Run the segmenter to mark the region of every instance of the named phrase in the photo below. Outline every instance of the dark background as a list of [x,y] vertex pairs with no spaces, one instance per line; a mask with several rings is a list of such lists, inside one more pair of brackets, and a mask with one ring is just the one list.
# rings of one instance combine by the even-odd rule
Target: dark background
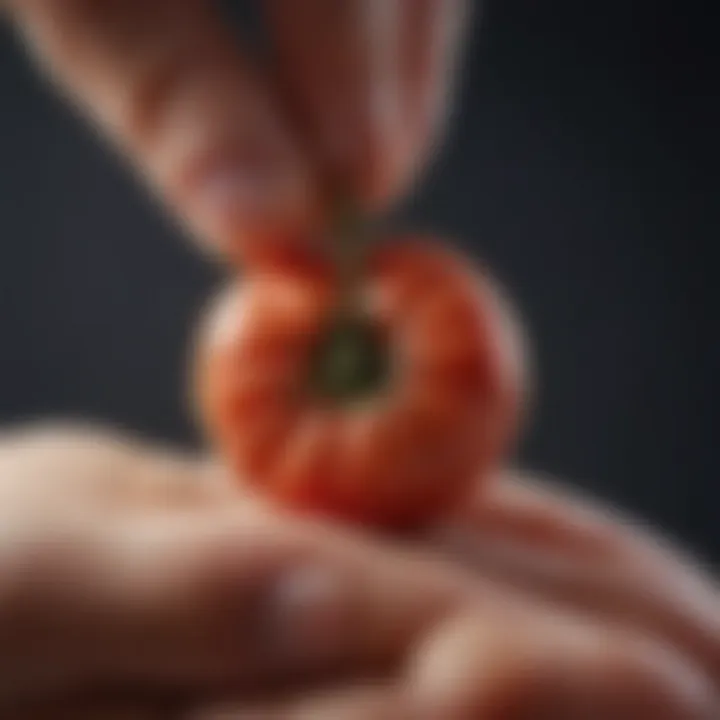
[[[488,261],[512,290],[531,328],[537,357],[539,398],[522,453],[527,464],[566,477],[656,522],[714,560],[720,559],[718,461],[718,291],[714,250],[720,224],[711,207],[717,203],[718,68],[711,14],[683,2],[662,4],[498,0],[488,4],[482,24],[477,22],[468,56],[461,108],[443,154],[405,213],[408,223],[454,235]],[[100,418],[165,439],[189,442],[195,437],[183,401],[185,350],[196,313],[215,283],[215,273],[161,216],[124,169],[39,81],[9,32],[0,29],[0,423],[51,415]]]

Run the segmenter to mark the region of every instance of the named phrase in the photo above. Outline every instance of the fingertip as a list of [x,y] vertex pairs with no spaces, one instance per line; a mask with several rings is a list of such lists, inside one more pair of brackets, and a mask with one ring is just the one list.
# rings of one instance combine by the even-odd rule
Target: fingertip
[[517,666],[516,648],[513,636],[487,622],[462,618],[455,618],[436,629],[420,647],[409,669],[408,696],[420,719],[435,720],[450,718],[457,720],[471,720],[477,717],[490,719],[500,717],[499,712],[508,710],[508,698],[516,696],[518,691],[515,675],[519,672]]
[[246,255],[272,245],[296,240],[312,224],[317,201],[314,174],[264,77],[241,49],[211,2],[129,2],[125,3],[43,2],[14,3],[16,23],[64,91],[93,118],[136,167],[143,178],[206,249],[225,260],[246,261]]
[[411,696],[422,717],[430,720],[487,718],[564,717],[580,720],[589,717],[611,717],[617,720],[636,720],[640,717],[658,720],[707,720],[716,716],[718,699],[712,685],[704,675],[670,648],[614,628],[590,625],[565,618],[533,618],[507,615],[504,619],[475,616],[451,620],[438,630],[421,649],[410,675]]
[[188,151],[178,148],[169,150],[174,166],[162,181],[170,200],[195,236],[213,255],[237,265],[253,266],[282,253],[285,249],[314,243],[321,226],[322,202],[308,165],[295,156],[290,145],[277,150],[276,157],[250,158],[247,154],[264,153],[261,140],[239,149],[218,135],[212,142],[215,146]]

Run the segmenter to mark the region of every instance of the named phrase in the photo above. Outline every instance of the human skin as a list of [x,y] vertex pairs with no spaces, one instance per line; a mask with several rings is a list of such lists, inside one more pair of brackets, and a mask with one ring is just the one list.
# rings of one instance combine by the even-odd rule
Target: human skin
[[538,480],[511,473],[496,478],[472,503],[422,536],[395,542],[276,512],[256,498],[239,494],[232,480],[212,463],[96,428],[46,426],[7,431],[0,441],[0,525],[3,535],[0,556],[0,713],[29,718],[135,717],[316,719],[469,718],[598,718],[679,720],[716,717],[720,662],[719,601],[713,581],[680,554],[624,520]]
[[256,66],[209,0],[106,0],[96,3],[79,0],[12,0],[5,4],[36,59],[61,90],[96,123],[198,240],[226,259],[246,261],[272,247],[274,240],[302,235],[320,227],[329,211],[328,184],[341,183],[362,207],[379,211],[408,190],[417,172],[434,150],[442,130],[451,78],[460,48],[467,3],[463,0],[380,1],[274,0],[263,3],[276,50],[273,71]]
[[[0,451],[0,634],[1,700],[6,709],[29,700],[20,717],[164,717],[169,702],[176,717],[250,717],[277,720],[379,720],[384,717],[474,718],[548,717],[680,720],[717,717],[720,645],[718,594],[711,578],[670,547],[550,485],[504,475],[488,485],[482,499],[426,536],[395,544],[282,515],[233,491],[224,474],[203,461],[92,429],[52,429],[7,432]],[[283,80],[303,121],[297,123],[274,111],[274,94],[203,1],[6,0],[5,4],[40,64],[118,146],[177,216],[222,256],[234,259],[290,228],[311,227],[324,212],[321,176],[341,177],[370,208],[381,208],[406,189],[440,135],[453,36],[460,31],[463,2],[349,2],[335,15],[319,0],[275,2],[275,33],[288,66]],[[387,118],[387,105],[367,99],[379,75],[397,79],[387,94],[403,98]],[[318,31],[340,41],[323,50],[335,78],[317,72]],[[282,23],[299,4],[323,21],[312,25]],[[220,687],[234,690],[235,701],[216,711]],[[330,91],[349,87],[351,118],[336,120],[349,100]],[[259,605],[280,608],[269,621],[256,602],[264,587],[269,599]],[[316,672],[299,683],[297,671],[310,665]],[[349,130],[344,138],[324,129],[327,124]],[[250,679],[255,691],[266,689],[265,699],[247,694]]]

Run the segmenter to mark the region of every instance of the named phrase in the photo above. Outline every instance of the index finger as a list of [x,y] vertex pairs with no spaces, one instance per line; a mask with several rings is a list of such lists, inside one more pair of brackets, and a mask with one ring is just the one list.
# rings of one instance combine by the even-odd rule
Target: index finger
[[400,658],[414,640],[430,624],[473,599],[500,604],[491,585],[478,587],[472,577],[441,563],[334,529],[295,520],[254,505],[231,506],[158,511],[83,522],[73,514],[71,527],[47,528],[43,539],[29,543],[26,536],[5,536],[0,571],[0,634],[2,641],[0,700],[15,699],[44,688],[69,690],[108,683],[145,687],[173,687],[189,691],[226,684],[251,690],[267,682],[281,683],[309,677],[373,668]]
[[291,133],[275,110],[275,101],[263,79],[239,49],[228,27],[222,22],[213,3],[203,0],[105,0],[96,3],[83,0],[9,0],[7,7],[34,54],[51,76],[133,160],[143,175],[199,237],[211,240],[215,247],[232,256],[273,243],[276,239],[298,232],[314,221],[315,191],[310,170]]

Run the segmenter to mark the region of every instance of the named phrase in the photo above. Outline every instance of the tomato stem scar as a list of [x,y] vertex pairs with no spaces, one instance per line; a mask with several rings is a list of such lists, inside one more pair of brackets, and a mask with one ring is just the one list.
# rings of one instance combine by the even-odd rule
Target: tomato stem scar
[[311,363],[311,386],[316,393],[329,401],[346,402],[363,399],[373,395],[382,390],[389,376],[389,359],[386,346],[369,319],[358,316],[354,318],[342,313],[329,321],[327,328],[321,335]]

